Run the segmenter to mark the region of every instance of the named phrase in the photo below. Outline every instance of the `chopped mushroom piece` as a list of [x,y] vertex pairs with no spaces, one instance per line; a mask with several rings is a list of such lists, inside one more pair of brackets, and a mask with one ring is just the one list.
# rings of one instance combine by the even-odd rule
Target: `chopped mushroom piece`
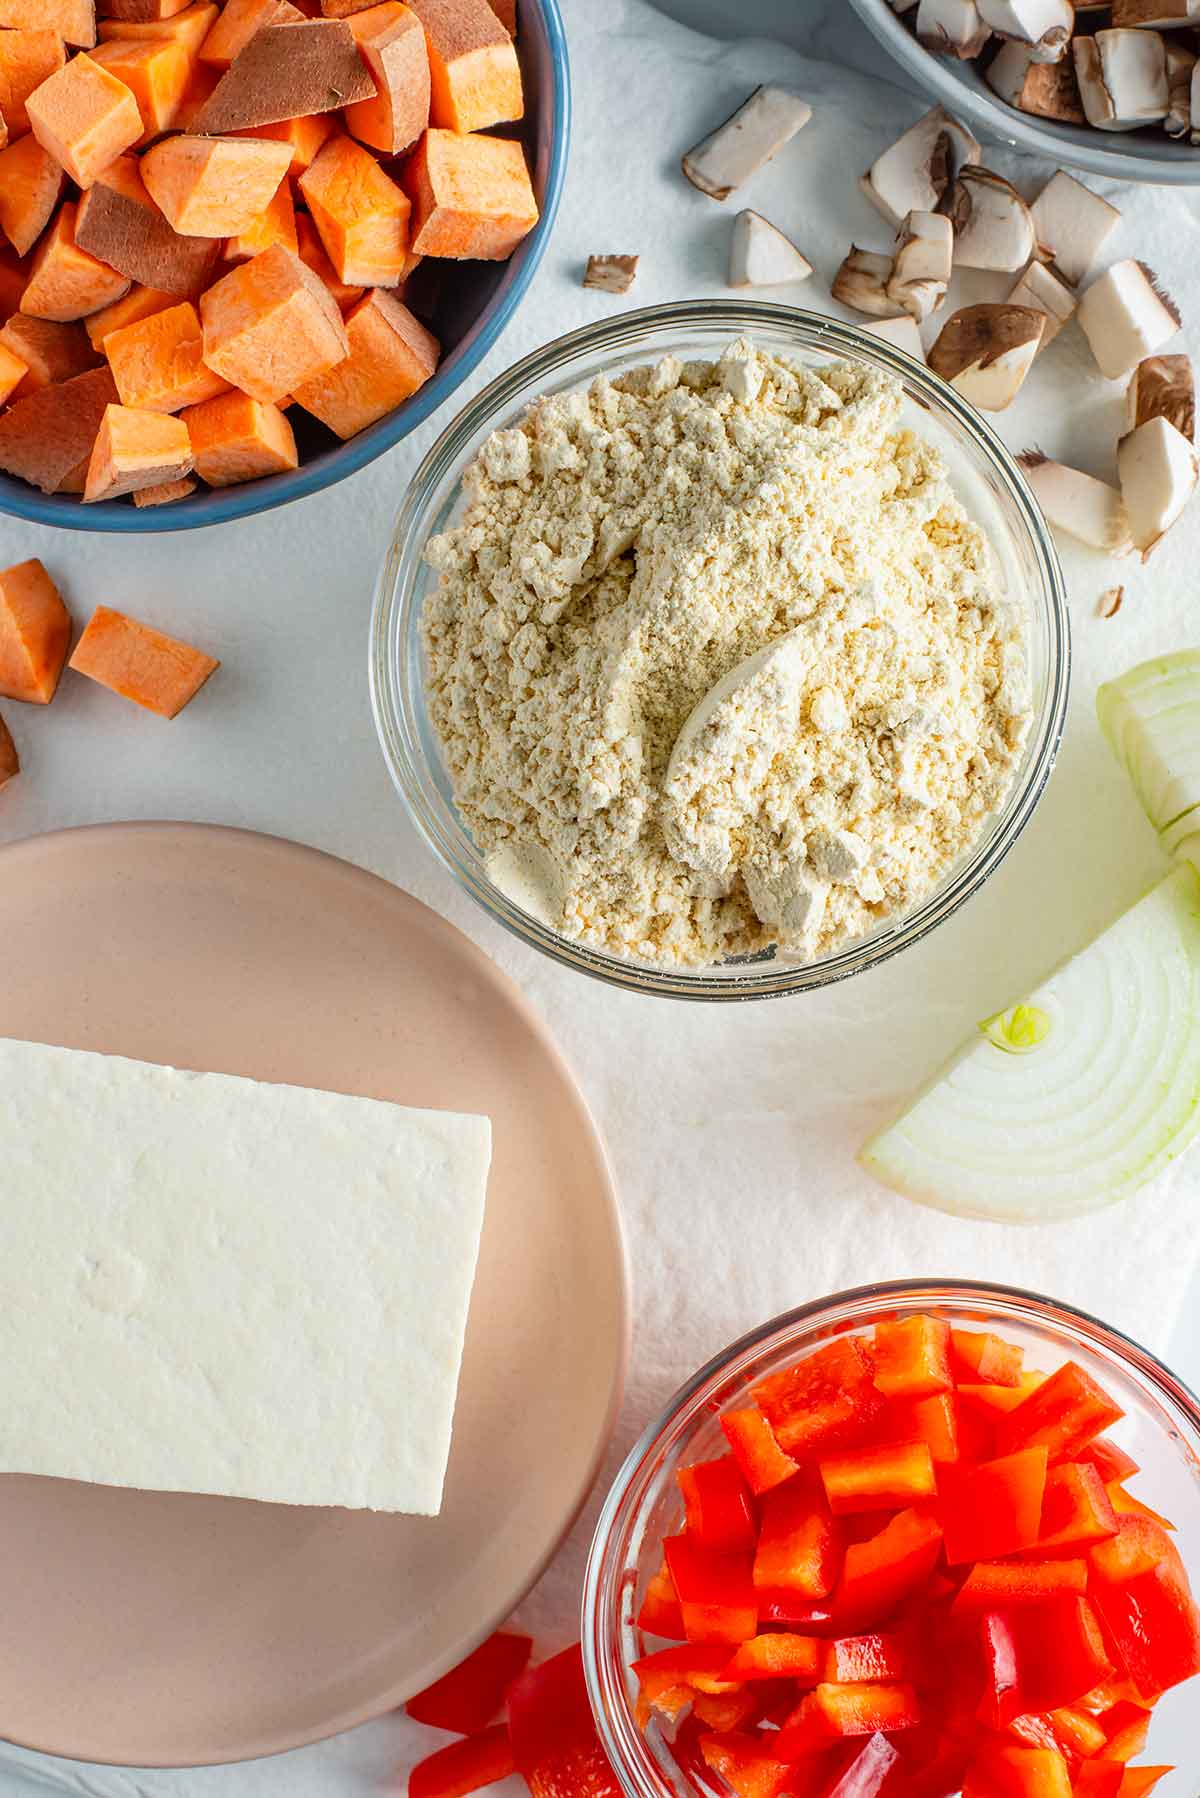
[[1029,114],[1082,125],[1087,123],[1071,58],[1065,57],[1053,65],[1037,61],[1031,48],[1010,40],[1002,46],[985,71],[986,82],[1006,103]]
[[1200,0],[1112,0],[1112,26],[1120,28],[1141,28],[1168,29],[1187,26],[1200,20]]
[[1045,260],[1053,261],[1058,271],[1069,284],[1076,286],[1086,277],[1107,240],[1120,221],[1121,213],[1106,200],[1086,187],[1072,176],[1060,171],[1054,175],[1032,203],[1031,209],[1039,255]]
[[915,27],[917,39],[927,49],[935,53],[967,60],[977,57],[991,36],[991,29],[981,18],[976,0],[920,0]]
[[1043,313],[1006,303],[973,305],[956,311],[947,321],[927,355],[928,364],[969,401],[985,411],[1003,410],[1015,398],[1036,355],[1045,322]]
[[917,324],[908,314],[896,318],[873,320],[862,327],[866,332],[884,339],[919,361],[925,361],[925,354]]
[[812,107],[792,91],[773,84],[757,87],[737,111],[682,157],[682,172],[693,185],[714,199],[725,201],[733,191],[776,154],[812,117]]
[[1160,287],[1152,270],[1140,262],[1128,258],[1111,266],[1084,291],[1078,305],[1078,317],[1102,373],[1109,379],[1119,379],[1129,374],[1138,362],[1163,347],[1181,326],[1180,315],[1169,295]]
[[639,259],[636,255],[610,255],[589,255],[583,280],[583,286],[616,294],[628,292],[635,280]]
[[954,229],[953,259],[956,266],[999,271],[1014,271],[1021,268],[1035,252],[1035,235],[1030,209],[1008,180],[982,167],[964,167],[955,183],[946,206]]
[[1055,267],[1036,261],[1031,262],[1008,295],[1008,302],[1042,311],[1046,319],[1040,348],[1044,348],[1070,319],[1077,308],[1077,298],[1072,288],[1062,280]]
[[997,34],[1031,46],[1044,61],[1056,61],[1064,55],[1074,27],[1074,10],[1070,0],[978,0],[981,17]]
[[1183,353],[1145,358],[1135,369],[1126,393],[1127,430],[1132,430],[1155,417],[1165,417],[1189,441],[1195,441],[1195,394],[1193,370],[1190,358]]
[[812,265],[786,236],[759,213],[746,208],[735,217],[731,238],[728,285],[733,288],[781,285],[806,279],[813,273]]
[[1049,524],[1088,546],[1116,558],[1127,556],[1133,549],[1129,520],[1121,494],[1116,488],[1090,475],[1049,459],[1037,451],[1025,451],[1017,459]]
[[1148,420],[1120,440],[1117,455],[1122,492],[1129,515],[1134,546],[1140,550],[1145,561],[1164,535],[1178,519],[1196,487],[1198,469],[1196,453],[1192,445],[1164,416]]
[[937,211],[940,202],[963,166],[980,162],[980,145],[971,133],[941,107],[933,108],[877,158],[861,182],[864,193],[895,228],[913,211]]
[[1181,140],[1189,134],[1191,126],[1191,98],[1193,81],[1197,64],[1197,54],[1180,44],[1167,39],[1165,47],[1169,100],[1168,111],[1163,122],[1167,135]]
[[953,231],[950,220],[945,215],[915,210],[908,215],[898,234],[893,254],[891,274],[886,284],[886,295],[918,323],[926,319],[944,302],[951,276],[953,241]]
[[1164,40],[1155,32],[1129,28],[1100,30],[1092,36],[1075,37],[1072,48],[1081,97],[1089,123],[1099,129],[1120,132],[1165,119],[1170,105]]
[[1115,616],[1123,601],[1124,595],[1124,585],[1118,585],[1108,589],[1101,595],[1097,608],[1097,612],[1100,617],[1106,619]]
[[853,310],[879,318],[894,318],[904,310],[888,293],[887,286],[892,274],[893,262],[890,256],[864,250],[853,244],[836,274],[831,287],[832,297]]

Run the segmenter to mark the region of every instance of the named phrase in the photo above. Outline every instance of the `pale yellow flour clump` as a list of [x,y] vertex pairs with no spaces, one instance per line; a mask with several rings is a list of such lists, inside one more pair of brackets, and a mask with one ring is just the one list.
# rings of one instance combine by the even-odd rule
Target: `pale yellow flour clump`
[[918,903],[977,837],[1012,781],[1030,717],[1024,608],[1003,594],[989,545],[953,495],[940,455],[899,423],[901,392],[892,380],[851,364],[804,370],[738,342],[717,362],[664,362],[536,403],[518,428],[495,433],[468,472],[463,517],[426,552],[440,579],[424,610],[430,706],[462,814],[498,878],[563,934],[600,950],[661,964],[694,966],[779,946],[805,959],[824,954]]

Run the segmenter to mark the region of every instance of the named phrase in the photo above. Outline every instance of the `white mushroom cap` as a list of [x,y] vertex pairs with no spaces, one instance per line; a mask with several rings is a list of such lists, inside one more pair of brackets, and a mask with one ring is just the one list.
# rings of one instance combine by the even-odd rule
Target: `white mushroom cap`
[[1094,193],[1072,176],[1060,171],[1054,175],[1032,203],[1031,209],[1039,253],[1044,259],[1052,260],[1065,280],[1075,287],[1086,277],[1107,240],[1120,221],[1121,213],[1106,200]]
[[786,236],[759,213],[747,208],[736,215],[731,236],[728,285],[735,288],[781,285],[807,279],[813,272],[812,265]]
[[1080,97],[1072,59],[1066,56],[1052,64],[1037,61],[1031,48],[1016,41],[1009,41],[1003,44],[984,72],[984,80],[1005,103],[1029,114],[1082,125],[1087,122]]
[[919,329],[911,316],[906,314],[892,319],[872,320],[863,327],[866,332],[884,339],[922,363],[926,359]]
[[682,157],[682,172],[693,185],[711,197],[723,201],[806,125],[812,116],[812,107],[790,89],[766,84],[754,90],[738,110]]
[[853,244],[838,270],[831,287],[832,297],[853,310],[878,318],[894,318],[904,310],[887,292],[887,285],[891,277],[893,264],[890,256],[864,250]]
[[1051,525],[1090,547],[1116,558],[1128,555],[1133,549],[1129,520],[1121,494],[1116,488],[1085,473],[1049,459],[1037,452],[1024,452],[1018,460],[1045,516]]
[[1102,130],[1130,131],[1144,124],[1164,119],[1170,106],[1164,41],[1156,32],[1131,29],[1109,29],[1073,39],[1072,48],[1081,97],[1089,123]]
[[1152,271],[1144,264],[1129,258],[1113,265],[1086,288],[1078,305],[1078,317],[1102,373],[1109,379],[1119,379],[1129,374],[1139,361],[1163,347],[1180,328],[1181,318],[1171,298],[1160,288]]
[[1118,470],[1135,546],[1141,550],[1144,561],[1182,513],[1197,483],[1197,457],[1192,445],[1165,417],[1154,417],[1125,436],[1118,445]]
[[1185,354],[1155,356],[1145,359],[1135,368],[1126,393],[1127,430],[1131,430],[1155,417],[1166,417],[1184,437],[1195,442],[1195,385],[1191,359]]
[[934,107],[876,159],[862,181],[863,192],[895,228],[913,211],[935,211],[962,166],[979,162],[980,146],[971,133],[941,107]]
[[944,301],[951,276],[953,233],[950,219],[940,214],[920,211],[910,213],[899,231],[894,249],[892,271],[886,285],[887,296],[919,323],[930,316]]
[[964,167],[950,194],[947,209],[954,228],[953,260],[956,266],[1012,272],[1022,267],[1034,253],[1035,239],[1032,217],[1026,203],[1006,179],[982,167]]
[[991,29],[981,18],[976,0],[920,0],[915,25],[916,37],[924,47],[935,53],[970,60],[979,55],[991,36]]
[[927,355],[928,364],[969,401],[984,410],[1003,410],[1016,396],[1040,345],[1045,315],[1027,308],[1000,303],[964,307],[950,316]]
[[1077,302],[1074,292],[1060,277],[1053,267],[1034,260],[1028,265],[1008,296],[1009,303],[1033,308],[1044,313],[1046,320],[1040,347],[1044,348],[1070,319],[1076,310]]
[[1074,11],[1070,0],[978,0],[981,18],[995,33],[1030,46],[1043,60],[1056,61],[1064,54],[1074,28]]

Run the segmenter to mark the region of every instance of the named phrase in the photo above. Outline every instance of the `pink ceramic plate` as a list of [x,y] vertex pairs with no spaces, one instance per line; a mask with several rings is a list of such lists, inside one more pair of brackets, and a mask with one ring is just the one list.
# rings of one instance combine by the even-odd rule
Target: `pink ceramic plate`
[[492,1116],[495,1151],[442,1515],[431,1520],[114,1489],[19,1475],[0,1476],[0,1533],[7,1573],[0,1645],[0,1728],[12,1740],[47,1751],[122,1764],[183,1765],[249,1758],[313,1741],[395,1705],[453,1663],[521,1598],[559,1544],[593,1480],[619,1397],[627,1347],[627,1293],[619,1220],[602,1150],[581,1097],[548,1037],[513,985],[467,939],[405,893],[350,865],[283,841],[205,825],[127,824],[59,833],[0,851],[0,1034]]

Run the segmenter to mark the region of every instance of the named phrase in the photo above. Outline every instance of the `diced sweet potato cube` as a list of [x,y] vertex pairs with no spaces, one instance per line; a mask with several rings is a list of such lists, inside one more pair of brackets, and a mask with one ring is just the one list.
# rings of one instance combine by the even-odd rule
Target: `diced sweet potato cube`
[[485,0],[410,0],[426,33],[431,73],[431,121],[434,126],[465,133],[524,116],[520,70],[512,40]]
[[90,455],[86,455],[63,477],[55,491],[82,497],[86,483],[87,468],[90,461]]
[[81,198],[76,226],[76,242],[84,249],[143,286],[174,294],[180,298],[192,298],[208,283],[220,253],[221,244],[216,238],[177,235],[155,204],[142,181],[139,162],[134,156],[122,156],[112,163]]
[[329,113],[319,113],[290,118],[231,134],[266,138],[288,143],[291,147],[292,157],[289,173],[292,178],[296,177],[309,167],[321,148],[336,128],[336,117]]
[[107,406],[91,453],[84,493],[84,503],[93,503],[186,477],[193,466],[188,428],[181,418],[115,404]]
[[177,41],[165,38],[145,40],[112,40],[97,47],[91,58],[129,87],[138,106],[143,128],[143,139],[147,141],[160,135],[174,126],[188,83],[193,59]]
[[132,495],[134,506],[140,508],[155,506],[172,502],[189,496],[196,491],[197,483],[192,477],[186,477],[180,480],[164,483],[155,487],[135,490]]
[[52,74],[29,96],[26,105],[32,132],[80,188],[88,188],[102,170],[143,135],[142,121],[134,95],[124,83],[83,52]]
[[0,406],[4,406],[28,374],[28,365],[4,343],[0,341]]
[[539,213],[520,143],[486,136],[463,136],[447,130],[431,129],[423,136],[405,171],[405,184],[413,204],[412,248],[417,254],[456,259],[504,260],[537,222]]
[[353,16],[349,22],[361,55],[375,83],[375,95],[344,108],[345,126],[355,138],[387,154],[398,154],[414,143],[428,124],[430,101],[429,61],[423,27],[415,14],[399,0],[387,0]]
[[0,110],[6,123],[10,140],[14,140],[29,130],[29,122],[25,104],[29,94],[65,63],[64,40],[56,30],[29,29],[0,31]]
[[364,287],[342,282],[325,252],[321,239],[309,214],[296,214],[297,250],[302,260],[328,288],[343,312],[363,297]]
[[278,245],[234,268],[201,297],[205,360],[209,367],[254,398],[270,405],[305,381],[316,378],[345,358],[350,347],[340,311],[328,289],[295,254]]
[[0,0],[0,28],[23,30],[54,30],[69,44],[86,49],[96,43],[96,29],[94,0]]
[[20,769],[19,757],[9,729],[2,718],[0,718],[0,788],[19,773]]
[[227,486],[298,467],[298,454],[291,426],[278,406],[263,404],[236,390],[192,409],[183,415],[190,433],[196,471],[212,486]]
[[347,18],[373,7],[377,4],[379,0],[320,0],[321,9],[323,16],[335,18]]
[[142,23],[159,23],[170,19],[187,8],[190,0],[101,0],[101,11],[110,17],[129,22]]
[[26,480],[48,493],[67,490],[66,484],[90,453],[106,405],[119,397],[109,368],[96,368],[17,398],[0,417],[0,469]]
[[195,306],[184,301],[107,334],[103,344],[122,404],[132,408],[172,414],[224,392],[228,383],[203,360],[203,332]]
[[33,247],[49,220],[61,194],[63,181],[62,170],[55,157],[32,135],[26,134],[0,151],[0,227],[19,256],[23,256]]
[[324,248],[340,280],[351,285],[391,287],[399,284],[407,271],[410,202],[400,187],[388,177],[372,155],[346,135],[338,135],[324,146],[310,167],[298,181]]
[[119,300],[130,287],[127,278],[79,247],[75,239],[76,205],[64,201],[50,229],[43,236],[34,255],[29,280],[22,297],[21,310],[30,316],[64,322],[81,318]]
[[214,91],[220,78],[220,72],[197,60],[193,60],[187,84],[175,120],[175,130],[189,134],[193,132],[196,120]]
[[283,25],[267,24],[254,34],[224,75],[194,123],[197,131],[211,133],[242,131],[295,116],[335,110],[342,105],[374,96],[374,83],[358,52],[352,31],[344,21],[318,19]]
[[294,207],[290,185],[285,180],[280,185],[265,211],[241,233],[225,241],[224,255],[227,260],[239,261],[248,259],[278,243],[294,252],[298,249]]
[[418,389],[435,371],[440,351],[438,342],[400,301],[378,288],[357,304],[345,319],[350,352],[347,358],[323,376],[295,387],[295,400],[345,440],[387,414]]
[[142,158],[141,171],[146,188],[175,231],[189,236],[230,237],[247,228],[269,203],[288,169],[292,155],[287,144],[255,138],[210,138],[182,135],[165,139],[148,150]]
[[216,21],[219,9],[213,0],[193,0],[183,10],[166,19],[141,21],[106,19],[100,22],[98,29],[101,41],[145,41],[169,39],[180,44],[191,58],[196,56]]
[[0,571],[0,695],[23,702],[46,705],[53,699],[67,654],[72,623],[64,603],[41,561],[34,558]]
[[177,303],[177,297],[164,291],[136,284],[122,299],[87,318],[83,324],[94,350],[103,353],[103,345],[108,333],[151,316]]
[[176,716],[221,664],[191,646],[104,606],[97,607],[71,657],[69,666],[114,692],[168,719]]
[[221,15],[202,45],[199,54],[202,61],[219,69],[228,68],[241,50],[264,25],[291,12],[294,17],[301,17],[293,8],[282,10],[278,0],[227,0]]
[[27,374],[15,397],[22,399],[41,388],[68,380],[94,367],[97,361],[83,328],[77,324],[43,320],[18,312],[11,317],[0,331],[0,343],[27,365]]

